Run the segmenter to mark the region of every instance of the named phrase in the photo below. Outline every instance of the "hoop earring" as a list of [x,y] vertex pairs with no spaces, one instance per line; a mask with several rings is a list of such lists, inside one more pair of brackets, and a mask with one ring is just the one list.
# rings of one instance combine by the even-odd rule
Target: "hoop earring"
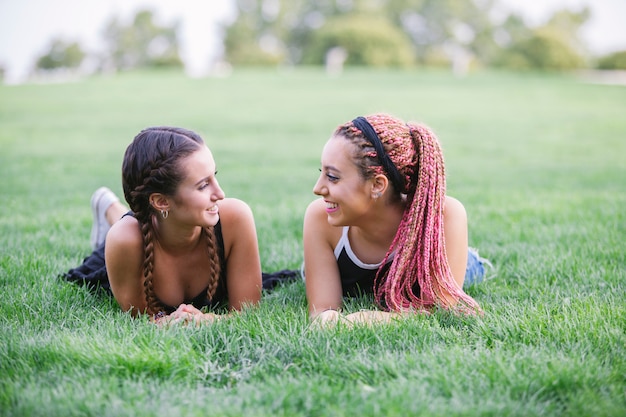
[[167,210],[160,210],[160,212],[162,216],[163,219],[167,219],[169,214],[169,211]]

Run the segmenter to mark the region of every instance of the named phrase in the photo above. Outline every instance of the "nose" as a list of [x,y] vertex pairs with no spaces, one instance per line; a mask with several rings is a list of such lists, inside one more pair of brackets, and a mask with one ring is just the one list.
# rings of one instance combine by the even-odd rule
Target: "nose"
[[322,184],[323,180],[323,174],[318,177],[318,179],[313,188],[313,193],[320,196],[324,195],[327,191],[327,188]]
[[215,183],[215,187],[214,191],[212,195],[212,200],[216,201],[221,200],[225,198],[225,194],[224,192],[217,181],[216,179]]

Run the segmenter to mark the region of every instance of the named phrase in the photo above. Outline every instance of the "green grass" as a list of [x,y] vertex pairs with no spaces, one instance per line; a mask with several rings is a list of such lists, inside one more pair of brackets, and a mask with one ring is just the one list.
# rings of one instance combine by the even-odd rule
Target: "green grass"
[[[626,87],[586,84],[570,76],[527,74],[479,73],[460,79],[441,72],[350,71],[335,79],[315,70],[275,71],[236,71],[231,77],[194,80],[172,73],[139,73],[90,79],[70,84],[0,86],[0,416],[205,416],[401,416],[416,415],[475,416],[618,416],[626,413]],[[427,123],[439,134],[446,156],[449,193],[464,202],[470,218],[470,243],[495,264],[491,279],[469,291],[486,310],[483,318],[469,319],[438,313],[386,326],[315,331],[308,328],[303,283],[289,284],[264,297],[261,305],[231,319],[207,327],[160,329],[122,313],[112,300],[58,280],[57,275],[79,264],[89,251],[90,195],[98,186],[107,185],[121,195],[120,170],[123,150],[139,130],[150,125],[179,125],[201,132],[217,159],[220,181],[227,195],[247,200],[255,213],[264,272],[298,267],[302,261],[301,225],[304,208],[312,199],[321,148],[337,124],[376,110]],[[367,299],[347,303],[348,312],[371,306]]]

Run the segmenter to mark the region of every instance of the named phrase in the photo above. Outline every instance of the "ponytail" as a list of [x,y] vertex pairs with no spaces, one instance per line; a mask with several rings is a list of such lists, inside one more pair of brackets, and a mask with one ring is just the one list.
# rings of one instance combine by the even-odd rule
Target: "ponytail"
[[[440,144],[433,132],[422,124],[407,124],[386,114],[374,114],[366,119],[383,145],[383,149],[402,177],[402,189],[398,190],[394,180],[395,198],[407,202],[397,232],[376,276],[374,284],[374,295],[380,307],[389,311],[428,310],[438,307],[449,309],[458,309],[467,314],[474,314],[481,310],[478,303],[461,289],[455,282],[447,259],[444,236],[444,207],[446,196],[446,184],[443,154]],[[381,166],[382,155],[380,149],[374,149],[367,135],[372,136],[371,132],[363,132],[358,123],[351,122],[338,128],[334,135],[343,136],[356,145],[355,161],[365,179],[381,173],[387,175],[390,170]],[[393,260],[387,272],[381,274],[382,268],[393,253]]]
[[[417,154],[417,168],[407,195],[407,205],[391,247],[397,249],[392,263],[384,278],[377,274],[375,285],[375,296],[380,304],[393,311],[432,309],[437,306],[449,309],[461,302],[460,308],[466,312],[472,312],[479,309],[478,303],[455,284],[447,258],[444,237],[444,209],[446,185],[443,155],[439,142],[433,133],[423,125],[407,125]],[[419,295],[414,292],[416,282],[419,286]],[[385,259],[391,255],[391,248]]]

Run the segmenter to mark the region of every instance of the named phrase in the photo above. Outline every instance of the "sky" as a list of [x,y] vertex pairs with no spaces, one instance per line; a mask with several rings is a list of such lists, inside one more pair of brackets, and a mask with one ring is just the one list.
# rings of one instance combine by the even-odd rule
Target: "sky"
[[[5,68],[5,83],[18,83],[26,78],[37,58],[48,51],[51,40],[56,37],[71,42],[78,41],[86,52],[96,52],[101,46],[102,31],[108,21],[114,16],[129,22],[137,11],[146,8],[152,9],[158,22],[169,25],[176,21],[180,22],[181,57],[189,75],[201,75],[207,72],[212,61],[218,58],[221,50],[219,23],[231,21],[235,16],[232,0],[0,0],[0,66]],[[581,31],[582,38],[595,56],[619,50],[626,50],[626,0],[500,0],[504,11],[514,11],[522,14],[529,25],[540,25],[556,10],[567,8],[577,11],[584,6],[589,6],[593,15]]]

